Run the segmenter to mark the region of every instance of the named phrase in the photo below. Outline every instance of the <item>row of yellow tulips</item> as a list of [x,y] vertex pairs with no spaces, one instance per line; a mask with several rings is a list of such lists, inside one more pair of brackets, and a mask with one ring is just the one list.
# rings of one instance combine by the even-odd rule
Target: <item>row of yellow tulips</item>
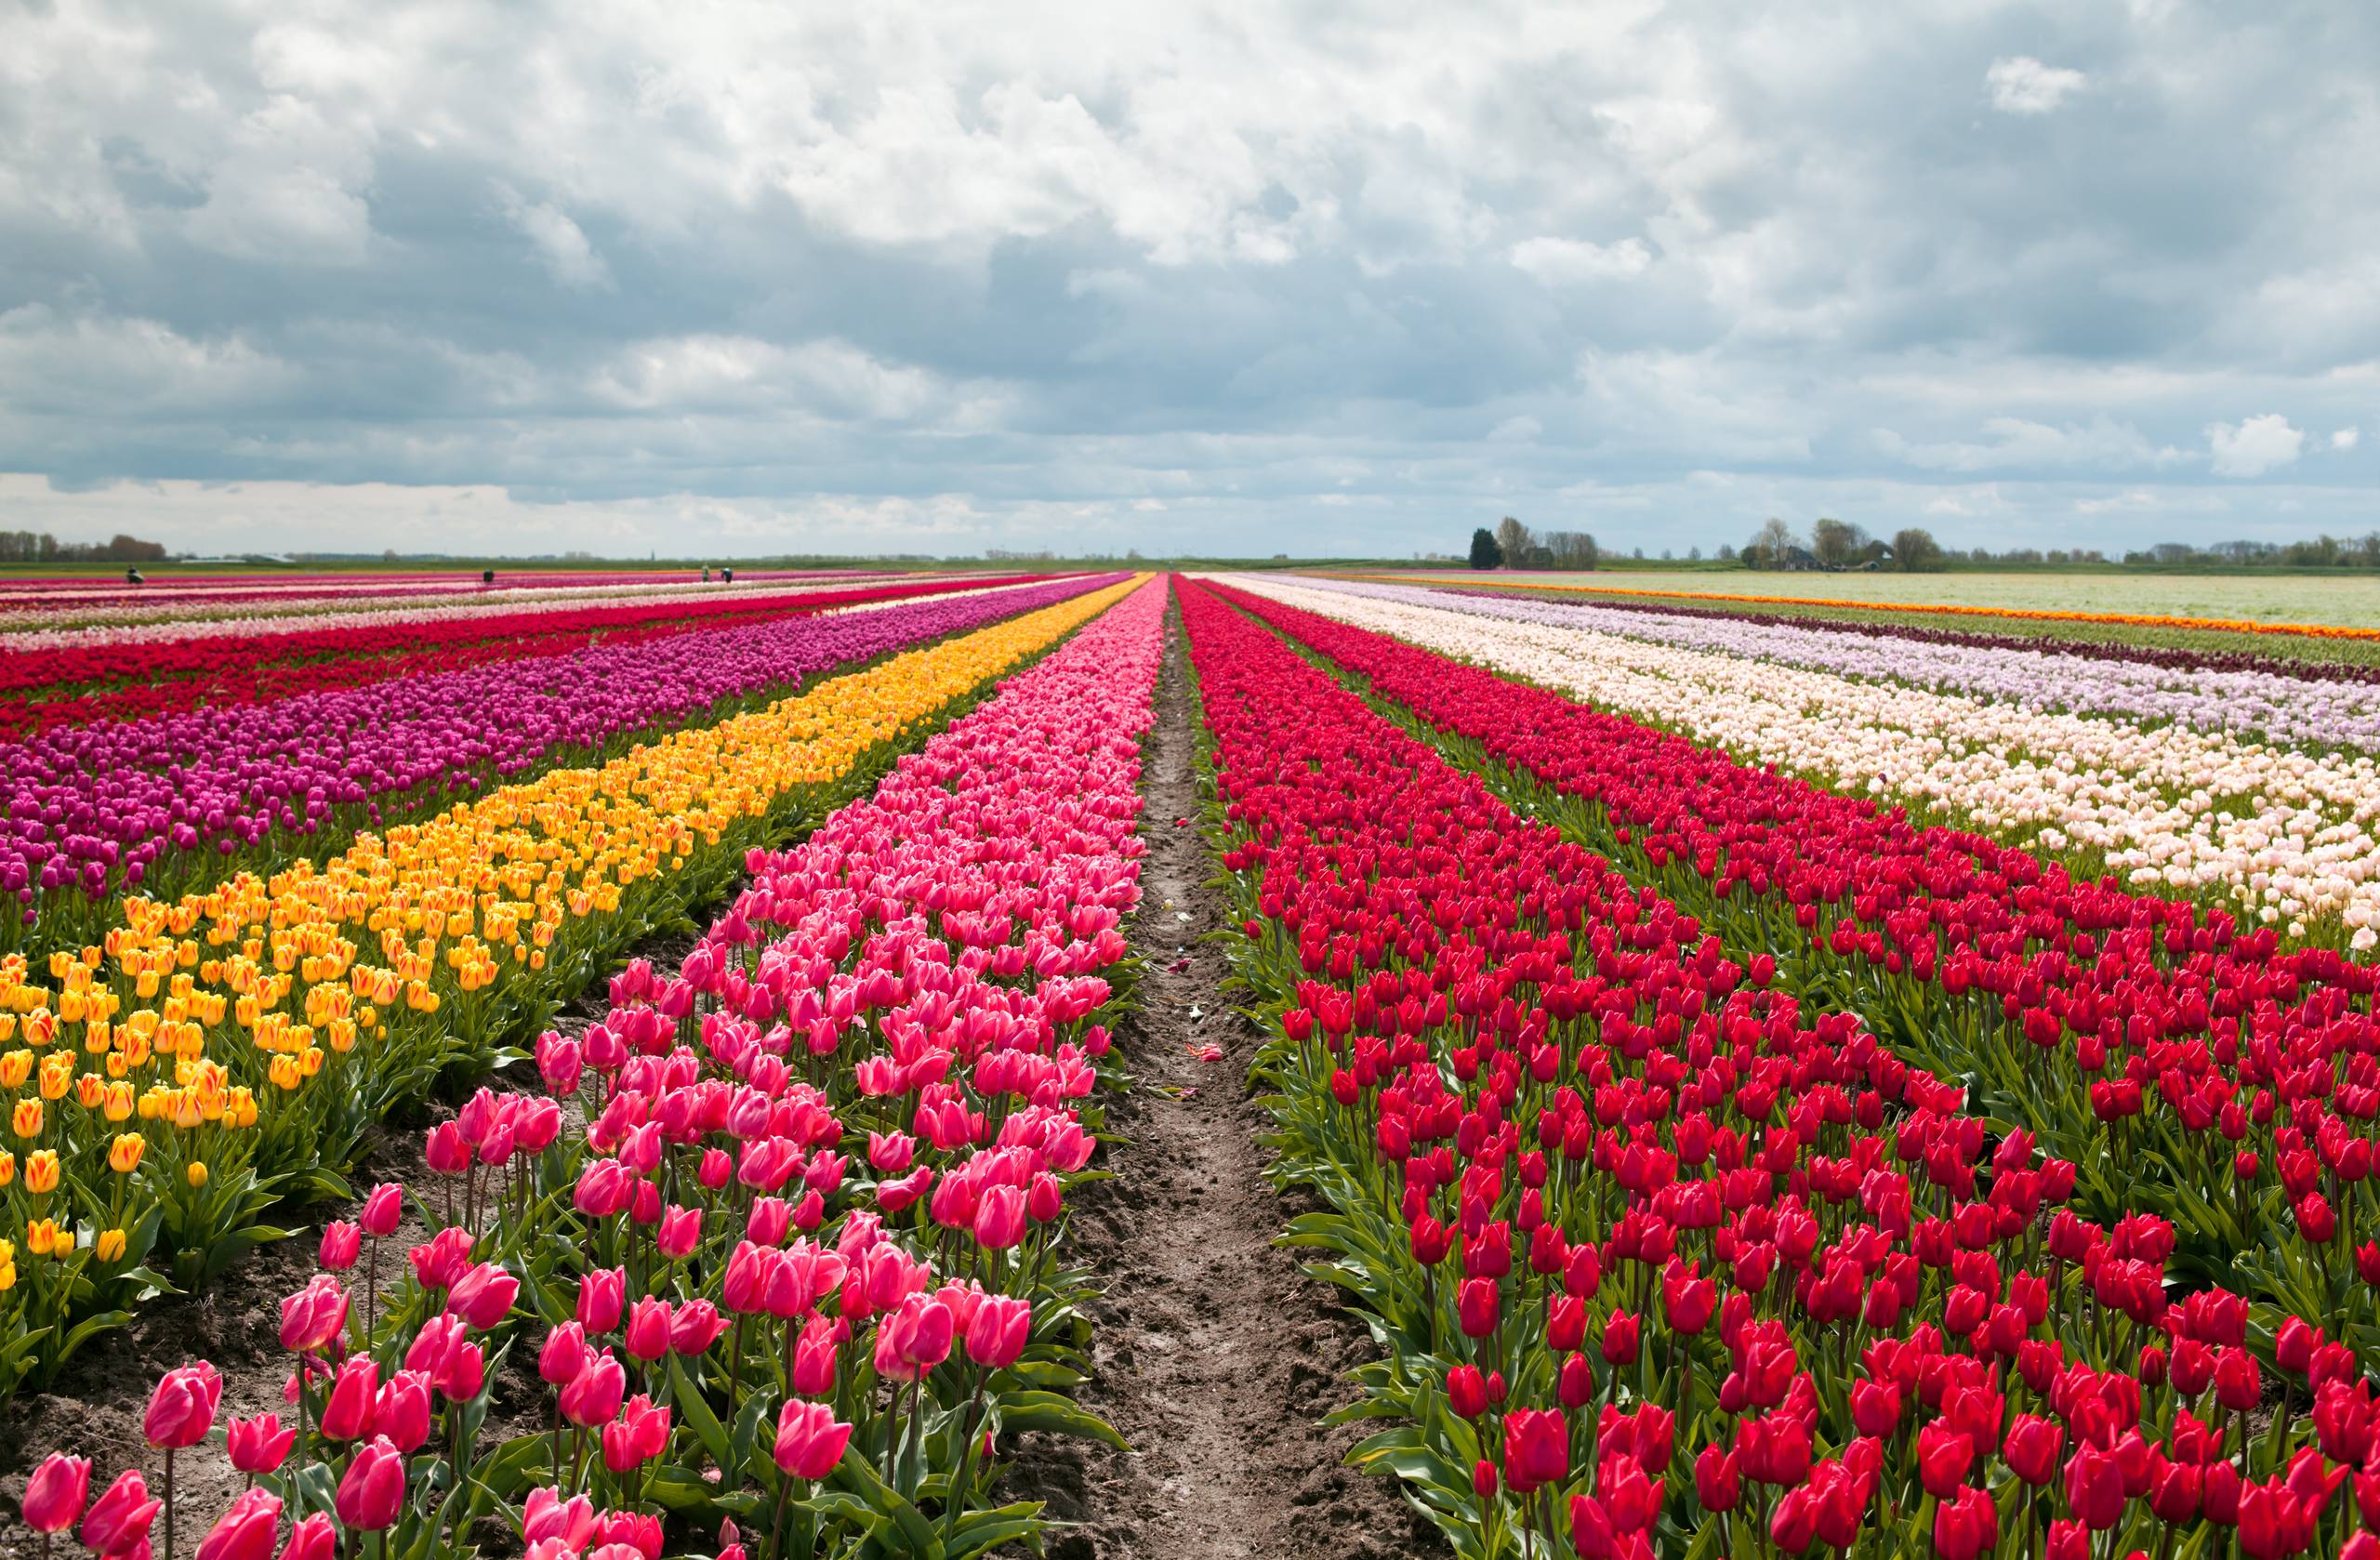
[[172,903],[132,896],[99,946],[54,954],[40,971],[13,955],[0,959],[0,1100],[13,1141],[0,1150],[0,1231],[22,1236],[0,1241],[0,1397],[39,1359],[45,1371],[164,1280],[147,1263],[171,1253],[181,1283],[203,1282],[240,1251],[280,1234],[259,1222],[277,1199],[345,1189],[339,1177],[369,1124],[426,1092],[447,1067],[499,1065],[627,949],[726,890],[742,871],[742,853],[841,803],[988,681],[1051,646],[1126,594],[1138,581],[1110,587],[828,680],[761,710],[646,744],[602,766],[557,770],[382,836],[364,835],[322,867],[304,863],[266,881],[246,873]]

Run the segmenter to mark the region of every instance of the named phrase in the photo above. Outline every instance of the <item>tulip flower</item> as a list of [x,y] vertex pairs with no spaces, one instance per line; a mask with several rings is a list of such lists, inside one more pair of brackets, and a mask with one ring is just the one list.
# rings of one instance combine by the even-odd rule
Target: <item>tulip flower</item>
[[590,1271],[580,1279],[575,1316],[588,1335],[593,1337],[610,1333],[618,1327],[626,1302],[626,1277],[624,1269],[615,1269]]
[[375,1186],[364,1201],[358,1219],[362,1232],[375,1239],[386,1238],[393,1235],[398,1227],[403,1212],[402,1188],[394,1183],[383,1183]]
[[531,1545],[557,1540],[574,1553],[585,1548],[595,1528],[595,1514],[591,1501],[582,1493],[563,1501],[552,1487],[540,1487],[531,1489],[523,1506],[522,1528],[524,1541]]
[[294,1524],[279,1560],[330,1560],[336,1552],[337,1535],[336,1526],[328,1515],[318,1513],[303,1518]]
[[626,1378],[624,1369],[615,1357],[607,1353],[595,1355],[572,1382],[561,1390],[560,1408],[563,1420],[581,1429],[593,1429],[615,1418],[625,1395]]
[[104,1557],[128,1554],[144,1545],[153,1520],[164,1503],[149,1495],[142,1474],[137,1470],[126,1470],[93,1501],[84,1515],[79,1535],[84,1545]]
[[1559,1411],[1515,1409],[1505,1417],[1504,1480],[1516,1495],[1526,1497],[1541,1486],[1562,1482],[1568,1471],[1568,1431],[1564,1417]]
[[344,1272],[351,1269],[360,1255],[363,1234],[361,1226],[353,1222],[337,1221],[324,1224],[318,1250],[318,1264],[328,1272]]
[[264,1488],[249,1488],[235,1498],[197,1546],[197,1560],[273,1560],[283,1501]]
[[90,1461],[53,1451],[33,1470],[20,1505],[26,1526],[46,1536],[68,1530],[84,1513],[91,1472]]
[[377,1362],[368,1355],[354,1355],[344,1361],[335,1376],[316,1426],[324,1438],[336,1441],[351,1441],[363,1438],[368,1431],[379,1387],[379,1370]]
[[152,1394],[143,1419],[143,1434],[150,1445],[170,1451],[197,1445],[213,1426],[222,1390],[221,1381],[214,1367],[204,1360],[167,1371]]
[[788,1400],[781,1410],[772,1453],[779,1468],[787,1475],[812,1482],[823,1479],[840,1461],[853,1427],[837,1421],[831,1408],[823,1404]]
[[1012,1365],[1022,1354],[1029,1334],[1032,1319],[1030,1303],[1023,1299],[987,1295],[978,1304],[965,1329],[965,1348],[970,1359],[985,1369],[998,1369]]
[[394,1525],[402,1509],[404,1493],[404,1460],[390,1441],[381,1436],[359,1448],[337,1488],[334,1504],[340,1524],[351,1531],[376,1532]]
[[344,1329],[349,1315],[350,1298],[341,1284],[328,1274],[319,1274],[301,1289],[281,1301],[280,1341],[284,1348],[301,1354],[311,1354],[326,1348]]
[[296,1428],[284,1429],[278,1415],[270,1413],[231,1421],[227,1427],[227,1448],[232,1468],[250,1475],[275,1473],[286,1459],[296,1441]]

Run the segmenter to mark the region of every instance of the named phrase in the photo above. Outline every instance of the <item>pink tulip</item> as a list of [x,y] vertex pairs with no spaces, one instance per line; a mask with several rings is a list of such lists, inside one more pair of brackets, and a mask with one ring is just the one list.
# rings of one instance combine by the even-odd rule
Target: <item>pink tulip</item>
[[351,1268],[359,1257],[363,1232],[359,1224],[352,1222],[340,1221],[325,1223],[318,1250],[318,1265],[331,1272],[343,1272]]
[[1014,1363],[1025,1346],[1031,1325],[1031,1305],[1025,1299],[987,1295],[978,1302],[967,1329],[965,1338],[966,1352],[972,1362],[988,1369],[1003,1368]]
[[364,1201],[358,1219],[363,1232],[375,1238],[385,1238],[394,1234],[399,1225],[403,1210],[403,1191],[397,1183],[384,1183],[375,1186]]
[[328,1515],[317,1513],[302,1519],[293,1526],[279,1560],[331,1560],[336,1552],[338,1529]]
[[704,1355],[729,1326],[708,1300],[696,1300],[682,1303],[677,1309],[670,1327],[669,1346],[672,1353],[690,1357]]
[[340,1524],[351,1531],[377,1532],[394,1525],[402,1508],[404,1491],[404,1459],[386,1438],[377,1438],[359,1448],[337,1489],[333,1504]]
[[665,1210],[655,1236],[656,1248],[664,1258],[673,1261],[681,1260],[692,1253],[699,1244],[702,1236],[702,1216],[699,1210],[673,1206]]
[[295,1444],[296,1429],[284,1429],[277,1414],[267,1413],[244,1420],[231,1420],[227,1428],[227,1448],[232,1467],[239,1472],[254,1474],[274,1473],[283,1463]]
[[486,1330],[497,1325],[510,1312],[519,1292],[519,1280],[498,1264],[480,1263],[466,1269],[456,1279],[448,1293],[448,1310],[463,1317],[474,1329]]
[[564,1502],[552,1487],[538,1487],[530,1491],[523,1509],[522,1527],[524,1540],[532,1544],[558,1539],[574,1553],[583,1549],[594,1531],[595,1514],[590,1500],[582,1493]]
[[372,1434],[389,1440],[399,1451],[409,1455],[427,1442],[430,1432],[432,1412],[430,1377],[417,1370],[398,1371],[382,1387],[376,1401],[371,1425]]
[[324,1437],[337,1442],[360,1439],[366,1434],[377,1399],[379,1379],[377,1363],[368,1355],[355,1355],[345,1361],[338,1370],[321,1413],[318,1428]]
[[826,1476],[840,1461],[853,1427],[837,1421],[831,1408],[827,1405],[788,1400],[782,1408],[774,1447],[774,1458],[781,1471],[791,1476],[813,1482]]
[[580,1281],[575,1308],[575,1317],[589,1337],[599,1337],[614,1330],[618,1327],[625,1304],[626,1276],[624,1268],[590,1271]]
[[568,1384],[592,1358],[592,1353],[586,1342],[583,1328],[576,1320],[562,1323],[551,1330],[539,1352],[538,1368],[541,1378],[549,1384],[558,1387]]
[[307,1355],[324,1349],[337,1337],[347,1323],[350,1300],[340,1282],[327,1274],[318,1274],[300,1290],[281,1301],[280,1342],[284,1349]]
[[1009,1186],[991,1186],[983,1191],[973,1224],[974,1238],[988,1250],[1007,1250],[1021,1243],[1026,1225],[1027,1212],[1024,1194],[1016,1188]]
[[824,1396],[833,1392],[839,1372],[840,1344],[848,1335],[848,1323],[814,1314],[803,1327],[797,1347],[793,1376],[794,1391],[807,1396]]
[[90,1461],[53,1451],[44,1461],[30,1478],[20,1505],[26,1526],[46,1535],[68,1530],[84,1512],[91,1472]]
[[470,1164],[469,1147],[456,1123],[451,1120],[436,1125],[427,1135],[425,1151],[429,1169],[435,1173],[459,1176]]
[[201,1540],[196,1551],[197,1560],[272,1560],[283,1501],[264,1488],[249,1488],[235,1499]]
[[630,1356],[643,1363],[651,1363],[668,1352],[672,1310],[667,1302],[651,1297],[638,1299],[630,1310],[624,1336],[625,1348]]
[[575,1378],[561,1391],[560,1407],[564,1420],[582,1429],[594,1428],[611,1421],[616,1414],[625,1393],[626,1372],[615,1357],[607,1353],[596,1355]]
[[82,1521],[80,1535],[85,1546],[104,1556],[122,1555],[146,1543],[149,1531],[163,1503],[150,1497],[142,1475],[138,1469],[126,1471],[92,1503]]
[[211,1363],[203,1360],[167,1372],[158,1384],[144,1415],[143,1435],[152,1446],[166,1449],[183,1448],[199,1444],[212,1428],[222,1392],[221,1379]]
[[913,1295],[902,1302],[898,1309],[884,1315],[879,1326],[879,1338],[874,1361],[879,1377],[888,1381],[919,1381],[949,1355],[953,1329],[950,1311],[921,1296]]

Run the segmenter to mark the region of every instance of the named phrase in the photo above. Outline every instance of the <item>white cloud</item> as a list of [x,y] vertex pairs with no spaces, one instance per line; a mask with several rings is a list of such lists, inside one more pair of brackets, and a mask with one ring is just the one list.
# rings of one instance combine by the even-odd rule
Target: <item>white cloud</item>
[[2258,477],[2269,469],[2293,464],[2300,457],[2305,439],[2304,431],[2292,427],[2283,414],[2268,414],[2249,417],[2240,424],[2213,423],[2205,429],[2212,455],[2212,469],[2218,475],[2245,479]]
[[1610,245],[1551,236],[1537,236],[1512,246],[1510,263],[1546,286],[1573,285],[1590,282],[1631,277],[1646,271],[1653,256],[1642,240],[1629,237]]
[[2337,429],[2330,435],[2329,443],[2333,451],[2347,452],[2356,448],[2360,441],[2360,430],[2353,425]]
[[1985,77],[1995,109],[2016,115],[2039,115],[2054,112],[2070,96],[2087,87],[2089,77],[2081,71],[2046,65],[2030,55],[1996,59],[1988,69]]
[[1878,430],[1876,443],[1886,453],[1922,469],[1965,472],[2027,467],[2094,467],[2111,469],[2173,463],[2183,458],[2179,451],[2156,445],[2133,426],[2102,416],[2084,424],[2051,425],[2011,416],[1997,416],[1983,423],[1988,442],[1911,443],[1893,430]]
[[509,185],[498,184],[497,196],[508,220],[530,242],[543,266],[557,283],[576,289],[608,291],[614,286],[608,267],[576,222],[558,206],[546,202],[531,203]]

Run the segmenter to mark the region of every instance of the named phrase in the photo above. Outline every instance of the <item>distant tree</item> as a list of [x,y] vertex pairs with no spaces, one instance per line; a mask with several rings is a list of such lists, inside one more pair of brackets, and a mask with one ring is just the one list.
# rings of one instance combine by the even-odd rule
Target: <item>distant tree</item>
[[1599,549],[1595,538],[1591,533],[1569,531],[1548,532],[1544,539],[1545,547],[1552,556],[1554,568],[1593,571],[1599,563]]
[[1504,562],[1508,566],[1524,567],[1528,563],[1530,552],[1537,543],[1529,527],[1508,514],[1501,520],[1494,536]]
[[1489,571],[1502,566],[1503,550],[1500,546],[1495,535],[1483,526],[1475,529],[1470,547],[1469,561],[1472,570]]
[[1673,550],[1669,548],[1662,548],[1659,556],[1662,561],[1673,561]]
[[1811,538],[1811,551],[1821,565],[1832,569],[1840,569],[1851,564],[1868,539],[1861,527],[1830,517],[1822,517],[1814,523]]
[[1697,545],[1689,548],[1687,555],[1688,561],[1699,562],[1702,560],[1702,549]]
[[1928,531],[1914,526],[1897,531],[1892,542],[1895,567],[1903,572],[1933,572],[1944,567],[1944,551]]
[[1737,550],[1732,544],[1720,544],[1713,556],[1720,562],[1735,562],[1738,556]]
[[1798,538],[1782,519],[1771,517],[1764,524],[1746,549],[1746,560],[1752,567],[1772,570],[1783,567],[1792,552],[1800,545]]

